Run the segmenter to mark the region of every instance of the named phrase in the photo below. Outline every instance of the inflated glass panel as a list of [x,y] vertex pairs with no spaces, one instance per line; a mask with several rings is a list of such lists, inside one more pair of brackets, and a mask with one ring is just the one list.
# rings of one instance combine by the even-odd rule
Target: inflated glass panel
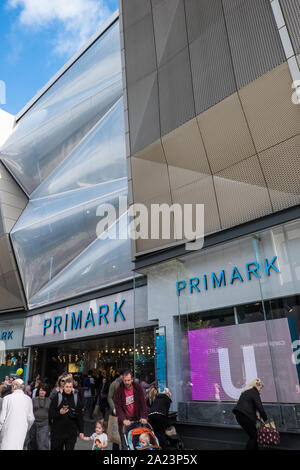
[[275,20],[269,0],[230,0],[223,3],[228,33],[232,56],[236,77],[238,89],[243,87],[252,81],[279,65],[285,60],[285,56]]
[[[19,268],[24,284],[26,295],[29,299],[65,267],[72,262],[76,263],[76,259],[97,237],[97,226],[101,219],[96,210],[101,204],[110,203],[118,210],[119,196],[127,196],[127,177],[115,181],[111,181],[79,190],[75,190],[55,196],[30,201],[26,209],[11,232],[11,236]],[[70,278],[68,282],[72,285],[74,279]]]
[[51,105],[56,104],[62,106],[69,107],[74,102],[74,97],[88,89],[92,89],[100,82],[104,82],[114,75],[118,75],[121,69],[120,42],[120,33],[119,22],[117,21],[69,68],[29,110],[20,121],[38,109],[50,108],[49,112],[56,111]]
[[96,184],[102,183],[120,178],[126,177],[126,152],[124,136],[125,135],[124,122],[123,100],[121,98],[95,126],[79,144],[33,193],[31,198],[38,198],[76,189],[80,190]]
[[[20,121],[2,149],[0,156],[17,180],[28,194],[32,193],[37,187],[61,162],[74,148],[89,131],[123,95],[122,84],[121,61],[119,33],[119,27],[117,23],[87,51],[49,90],[39,101],[30,112],[25,115]],[[84,58],[88,55],[88,60]]]
[[108,238],[105,240],[96,239],[88,248],[63,270],[39,292],[29,300],[29,307],[33,308],[50,303],[80,295],[86,292],[95,290],[99,288],[113,284],[123,280],[132,278],[132,273],[133,265],[130,259],[131,240],[125,238],[128,224],[126,212],[117,222],[117,232],[119,229],[124,239],[112,239]]

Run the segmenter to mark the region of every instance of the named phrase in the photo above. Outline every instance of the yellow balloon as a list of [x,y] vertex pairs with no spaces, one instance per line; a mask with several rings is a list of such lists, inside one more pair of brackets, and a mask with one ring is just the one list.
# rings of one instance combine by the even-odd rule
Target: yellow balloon
[[19,368],[16,372],[17,375],[19,376],[23,374],[23,369],[21,368]]

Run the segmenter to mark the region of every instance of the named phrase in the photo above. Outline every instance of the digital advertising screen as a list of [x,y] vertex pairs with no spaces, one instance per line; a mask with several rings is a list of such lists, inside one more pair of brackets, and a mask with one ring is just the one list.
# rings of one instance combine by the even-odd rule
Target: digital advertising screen
[[261,397],[264,402],[300,403],[299,382],[299,356],[297,352],[298,338],[295,332],[295,324],[293,319],[284,318],[260,322],[256,322],[222,327],[194,330],[188,332],[189,357],[192,388],[192,399],[200,401],[233,401],[238,399],[243,389],[254,379],[258,377],[263,381],[264,387],[261,393]]

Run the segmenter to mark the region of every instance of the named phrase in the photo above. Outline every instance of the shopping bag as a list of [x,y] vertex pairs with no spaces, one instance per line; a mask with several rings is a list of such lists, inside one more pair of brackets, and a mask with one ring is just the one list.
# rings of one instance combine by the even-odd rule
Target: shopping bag
[[109,441],[110,441],[113,443],[120,445],[121,443],[118,425],[118,418],[112,415],[110,415],[108,420],[108,424],[107,433]]
[[265,423],[261,422],[260,426],[258,427],[257,434],[257,440],[258,444],[265,447],[266,446],[276,446],[280,445],[280,435],[276,428],[274,421],[269,421],[271,422]]

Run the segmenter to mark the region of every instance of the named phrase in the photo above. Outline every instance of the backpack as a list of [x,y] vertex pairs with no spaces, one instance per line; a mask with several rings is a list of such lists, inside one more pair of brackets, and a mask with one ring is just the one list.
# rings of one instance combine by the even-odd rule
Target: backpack
[[[58,409],[61,404],[63,399],[62,393],[60,391],[56,393],[58,393],[58,400],[57,407]],[[76,391],[73,392],[75,408],[77,408],[78,398],[78,392]]]

